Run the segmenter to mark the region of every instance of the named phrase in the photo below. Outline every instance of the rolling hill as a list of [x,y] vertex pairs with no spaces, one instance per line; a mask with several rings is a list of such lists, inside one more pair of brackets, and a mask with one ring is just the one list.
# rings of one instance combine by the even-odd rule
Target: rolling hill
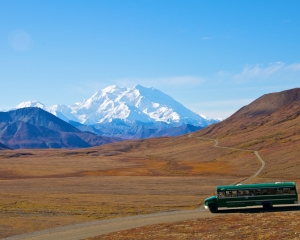
[[210,137],[218,139],[221,145],[238,148],[259,150],[264,159],[267,161],[267,167],[262,176],[267,177],[280,179],[288,177],[294,178],[298,178],[298,174],[300,170],[300,163],[299,159],[300,151],[300,88],[292,89],[276,93],[266,94],[244,107],[222,122],[215,124],[195,133],[194,136]]

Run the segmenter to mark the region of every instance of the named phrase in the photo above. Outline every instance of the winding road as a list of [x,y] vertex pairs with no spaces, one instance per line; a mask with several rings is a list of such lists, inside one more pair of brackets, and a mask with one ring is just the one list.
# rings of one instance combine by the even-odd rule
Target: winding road
[[[169,223],[194,219],[199,218],[210,217],[218,215],[223,213],[213,214],[203,208],[203,205],[194,210],[184,211],[176,211],[162,212],[154,214],[141,215],[107,220],[94,221],[85,223],[72,225],[44,230],[10,237],[3,239],[10,240],[41,240],[39,239],[48,240],[78,240],[109,233],[148,225],[152,224]],[[245,183],[259,175],[265,166],[265,163],[257,151],[232,148],[228,147],[219,146],[217,139],[194,137],[200,140],[210,140],[215,142],[214,147],[223,148],[240,151],[246,151],[253,152],[261,164],[260,169],[251,176],[239,183]],[[193,137],[191,133],[188,137]]]
[[[253,175],[246,179],[239,183],[241,184],[245,183],[251,180],[259,175],[264,168],[266,164],[264,160],[260,156],[258,151],[245,149],[241,149],[229,147],[220,146],[218,145],[219,143],[216,139],[208,138],[198,137],[194,137],[201,140],[210,140],[215,142],[215,143],[214,147],[221,148],[229,149],[238,151],[242,151],[253,152],[256,157],[261,164],[261,166]],[[191,133],[189,136],[189,137],[193,137]]]

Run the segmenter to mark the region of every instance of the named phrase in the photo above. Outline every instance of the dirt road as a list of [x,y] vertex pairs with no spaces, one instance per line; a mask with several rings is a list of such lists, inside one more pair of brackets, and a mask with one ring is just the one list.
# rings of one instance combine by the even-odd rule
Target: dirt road
[[[258,160],[261,164],[261,166],[253,175],[246,179],[239,183],[241,183],[241,184],[245,183],[258,176],[264,168],[266,164],[264,160],[263,160],[259,154],[259,152],[257,151],[246,149],[241,149],[229,147],[220,146],[218,145],[219,143],[216,139],[208,138],[198,137],[194,137],[201,140],[207,140],[214,141],[215,143],[214,147],[221,148],[229,149],[239,151],[244,151],[253,152],[255,156],[256,156]],[[191,133],[189,136],[189,137],[193,137]]]
[[113,232],[124,230],[132,228],[140,227],[152,224],[156,224],[170,222],[168,223],[174,222],[194,219],[214,216],[216,214],[212,214],[208,211],[203,209],[198,210],[182,211],[164,212],[155,214],[141,215],[130,217],[116,219],[96,221],[68,226],[57,228],[49,229],[28,234],[20,235],[4,239],[9,240],[19,240],[23,239],[30,240],[54,240],[52,239],[61,240],[77,240]]
[[[213,214],[203,208],[203,206],[199,206],[197,209],[188,211],[174,211],[157,213],[155,214],[141,215],[116,219],[96,221],[85,223],[50,229],[48,229],[27,234],[19,235],[7,238],[4,239],[9,240],[36,240],[41,239],[46,240],[50,240],[54,239],[59,240],[77,240],[95,236],[128,229],[133,228],[140,227],[152,224],[169,223],[200,218],[216,216],[220,214]],[[261,167],[255,174],[240,183],[244,183],[258,176],[264,167],[265,163],[257,151],[231,148],[226,147],[218,146],[218,141],[214,139],[203,138],[197,137],[197,139],[204,140],[211,140],[215,142],[214,147],[226,148],[239,151],[250,151],[254,153],[257,158],[261,163]]]

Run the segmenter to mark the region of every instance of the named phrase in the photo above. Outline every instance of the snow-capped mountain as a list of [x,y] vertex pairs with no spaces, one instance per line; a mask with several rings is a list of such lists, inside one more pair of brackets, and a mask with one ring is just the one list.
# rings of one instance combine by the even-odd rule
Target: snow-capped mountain
[[76,103],[72,106],[60,105],[55,105],[47,108],[44,105],[37,101],[30,101],[19,104],[16,108],[31,107],[37,107],[42,108],[62,119],[66,121],[70,120],[78,122],[85,125],[88,125],[109,123],[116,119],[122,120],[127,123],[137,122],[136,121],[145,123],[154,122],[164,122],[170,125],[178,126],[184,124],[190,124],[203,127],[219,121],[216,119],[208,119],[205,117],[197,114],[188,109],[171,97],[156,89],[152,88],[148,88],[138,85],[132,88],[116,87],[118,86],[113,85],[97,92],[90,98],[81,102]]
[[23,102],[17,105],[15,108],[16,109],[31,107],[37,107],[42,109],[46,109],[46,106],[38,101],[34,100],[31,101]]

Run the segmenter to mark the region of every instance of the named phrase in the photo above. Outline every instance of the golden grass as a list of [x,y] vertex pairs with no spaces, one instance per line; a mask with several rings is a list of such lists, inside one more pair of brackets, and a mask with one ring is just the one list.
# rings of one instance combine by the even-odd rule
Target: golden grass
[[[260,165],[253,153],[213,147],[214,141],[204,141],[186,136],[174,138],[164,138],[121,142],[88,149],[74,150],[32,150],[0,151],[0,238],[33,231],[80,222],[149,213],[173,209],[191,209],[196,207],[207,197],[213,194],[215,186],[240,182],[251,175],[259,169]],[[298,181],[296,164],[292,164],[298,142],[292,146],[291,141],[283,141],[278,145],[274,144],[274,148],[265,148],[260,151],[262,156],[267,162],[267,167],[259,181],[282,180],[287,178]],[[288,171],[293,175],[286,175],[283,167],[286,160],[292,168]],[[233,143],[231,139],[227,142],[221,138],[220,145]],[[283,157],[278,156],[275,150]]]
[[[109,176],[101,176],[99,177],[65,178],[53,178],[6,180],[0,182],[0,226],[6,226],[3,231],[0,231],[0,236],[5,237],[16,234],[29,232],[42,229],[65,225],[77,222],[91,221],[95,219],[106,219],[133,215],[150,213],[173,209],[181,210],[186,209],[192,209],[198,206],[208,194],[212,194],[214,188],[218,181],[229,183],[237,180],[237,178],[222,177],[220,176],[208,183],[207,177],[163,177]],[[43,224],[36,224],[40,220]]]
[[[4,226],[0,232],[0,237],[4,237],[48,228],[97,219],[104,219],[156,212],[166,210],[192,209],[198,206],[207,196],[212,194],[216,185],[235,183],[252,174],[259,166],[253,154],[237,152],[230,150],[212,148],[213,142],[207,141],[201,141],[186,136],[179,138],[154,139],[113,144],[95,148],[72,151],[68,150],[34,150],[0,151],[0,226]],[[41,224],[36,223],[41,220]]]

